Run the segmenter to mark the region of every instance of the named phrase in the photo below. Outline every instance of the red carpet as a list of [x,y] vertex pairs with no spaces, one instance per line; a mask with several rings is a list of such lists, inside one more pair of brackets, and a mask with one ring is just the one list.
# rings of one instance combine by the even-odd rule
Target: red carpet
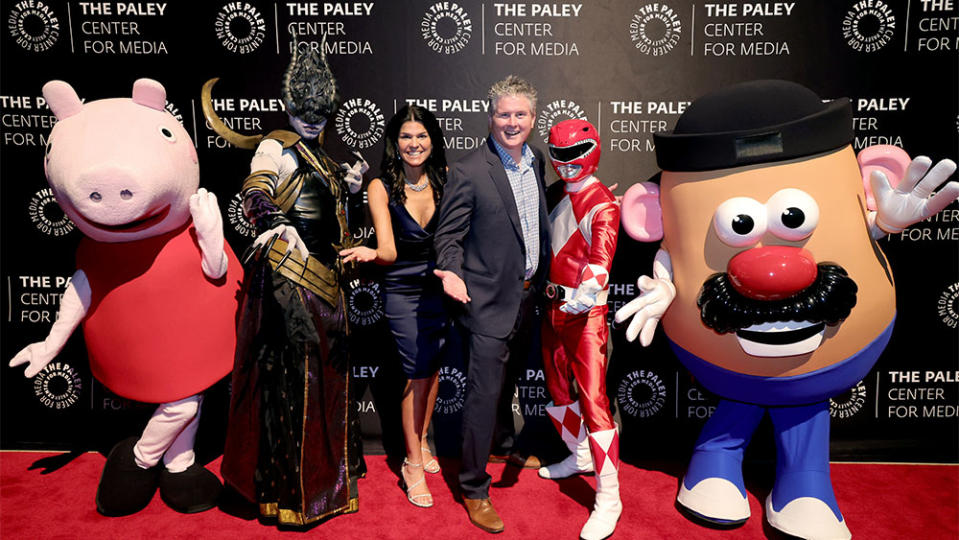
[[[124,518],[105,518],[95,511],[94,495],[104,457],[98,453],[68,454],[0,451],[0,536],[4,539],[89,538],[232,539],[286,537],[304,534],[298,531],[281,531],[258,522],[245,505],[230,504],[199,514],[181,515],[167,508],[157,495],[145,511]],[[405,539],[428,540],[463,539],[574,539],[592,506],[592,477],[553,482],[537,478],[535,471],[490,464],[495,484],[490,494],[506,525],[505,533],[493,537],[470,525],[463,509],[450,490],[455,463],[443,461],[449,476],[429,475],[428,482],[437,504],[429,510],[412,507],[397,486],[397,474],[389,467],[384,456],[368,456],[369,475],[360,481],[360,512],[334,518],[307,530],[307,534],[320,538]],[[959,465],[833,464],[832,473],[839,504],[856,539],[927,539],[959,539]],[[752,516],[746,524],[733,530],[708,529],[685,519],[673,506],[682,464],[659,465],[643,463],[642,468],[624,463],[621,473],[622,496],[625,509],[613,539],[757,539],[782,537],[763,523],[762,502],[769,490],[768,466],[746,470]],[[217,472],[219,460],[209,466]]]

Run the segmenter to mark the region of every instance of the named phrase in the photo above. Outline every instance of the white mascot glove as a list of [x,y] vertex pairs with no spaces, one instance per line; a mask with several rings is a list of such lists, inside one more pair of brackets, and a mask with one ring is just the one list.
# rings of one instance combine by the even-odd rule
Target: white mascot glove
[[608,282],[608,272],[604,267],[597,265],[587,264],[582,274],[580,283],[575,292],[573,298],[563,303],[559,308],[562,312],[573,315],[581,314],[586,312],[596,305],[597,296],[606,286]]
[[660,249],[656,254],[653,264],[653,278],[642,276],[638,279],[637,284],[641,292],[639,296],[629,302],[616,312],[614,318],[614,323],[621,323],[630,317],[634,317],[626,330],[626,339],[631,342],[639,335],[641,345],[648,346],[653,339],[658,322],[676,297],[676,289],[672,279],[672,273],[671,258],[666,250]]
[[641,345],[648,346],[652,340],[659,321],[676,296],[676,290],[674,284],[668,279],[654,279],[647,276],[642,276],[637,280],[637,285],[641,291],[640,295],[626,304],[615,313],[614,322],[620,323],[633,316],[626,332],[626,339],[631,342],[639,335]]
[[197,192],[190,197],[189,206],[202,255],[201,266],[205,275],[213,279],[218,279],[226,273],[228,265],[228,260],[224,248],[224,237],[222,217],[215,194],[200,187]]
[[344,163],[340,165],[346,171],[346,175],[344,179],[347,184],[351,194],[355,194],[362,188],[363,178],[363,174],[368,171],[369,165],[359,152],[355,151],[353,153],[359,160],[351,166]]
[[870,181],[877,207],[876,224],[879,228],[888,233],[898,233],[915,223],[935,215],[959,196],[959,183],[952,181],[948,183],[936,194],[932,194],[956,169],[956,163],[948,159],[943,160],[930,170],[931,159],[920,155],[910,163],[903,178],[893,190],[886,175],[879,171],[873,171],[870,177]]

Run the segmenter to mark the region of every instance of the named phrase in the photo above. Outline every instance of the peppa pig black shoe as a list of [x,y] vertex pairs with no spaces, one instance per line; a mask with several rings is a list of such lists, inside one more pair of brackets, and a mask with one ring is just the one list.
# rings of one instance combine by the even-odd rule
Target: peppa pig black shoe
[[194,463],[184,471],[177,473],[172,473],[165,469],[160,472],[159,488],[162,500],[173,510],[183,513],[195,513],[204,511],[216,506],[217,500],[222,489],[222,485],[216,475],[198,463]]
[[98,512],[105,516],[114,517],[129,515],[140,511],[148,505],[157,489],[159,480],[159,467],[144,469],[136,464],[133,449],[138,439],[137,437],[131,437],[116,444],[110,452],[102,472],[96,495],[96,504]]

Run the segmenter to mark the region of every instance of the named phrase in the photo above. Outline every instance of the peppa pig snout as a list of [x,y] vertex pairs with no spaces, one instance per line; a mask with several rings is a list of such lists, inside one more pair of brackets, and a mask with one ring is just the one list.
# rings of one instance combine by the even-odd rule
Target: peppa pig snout
[[168,212],[170,205],[167,197],[144,185],[144,180],[141,173],[133,168],[111,165],[93,166],[81,172],[77,178],[67,190],[67,195],[82,218],[90,224],[108,230],[126,231],[139,230],[156,222]]

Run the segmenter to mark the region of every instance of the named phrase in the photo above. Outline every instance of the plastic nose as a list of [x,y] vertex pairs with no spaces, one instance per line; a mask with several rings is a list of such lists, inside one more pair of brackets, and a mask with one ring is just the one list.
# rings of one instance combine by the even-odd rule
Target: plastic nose
[[794,295],[811,285],[818,275],[818,267],[812,254],[805,249],[787,246],[765,246],[747,250],[734,256],[727,265],[727,272],[734,288],[743,295],[751,299],[768,301],[784,299]]

